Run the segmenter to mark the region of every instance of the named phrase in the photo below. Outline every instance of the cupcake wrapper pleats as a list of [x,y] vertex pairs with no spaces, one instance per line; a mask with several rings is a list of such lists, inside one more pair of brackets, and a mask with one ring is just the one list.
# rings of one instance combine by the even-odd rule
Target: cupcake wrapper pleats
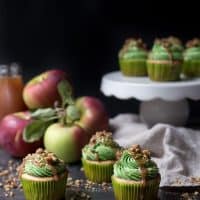
[[147,181],[146,185],[144,186],[142,182],[136,182],[132,183],[128,181],[124,181],[119,179],[114,176],[112,176],[112,182],[115,198],[117,200],[138,200],[142,199],[143,200],[156,200],[157,198],[160,179],[158,179]]
[[91,181],[98,183],[107,182],[111,182],[111,177],[113,173],[113,164],[115,163],[98,163],[90,161],[88,161],[84,159],[82,159],[82,162],[84,170],[85,176]]
[[66,182],[67,178],[67,174],[58,180],[41,181],[37,181],[31,180],[25,178],[21,178],[21,181],[25,197],[26,200],[60,200],[64,198],[65,198]]
[[145,76],[147,75],[146,60],[136,60],[132,59],[126,60],[120,59],[119,62],[121,72],[126,76]]
[[183,74],[187,76],[188,77],[200,77],[200,60],[187,60],[189,61],[184,61],[183,66]]
[[156,63],[151,62],[147,62],[147,66],[148,74],[150,79],[156,81],[176,81],[180,79],[180,75],[182,68],[182,64],[164,63],[160,63],[154,62]]

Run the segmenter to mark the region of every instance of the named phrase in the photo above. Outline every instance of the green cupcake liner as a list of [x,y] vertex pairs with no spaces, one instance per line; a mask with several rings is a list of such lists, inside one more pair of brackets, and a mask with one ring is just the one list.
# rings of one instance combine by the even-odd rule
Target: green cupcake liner
[[84,170],[85,175],[90,181],[98,183],[107,182],[111,182],[111,177],[113,174],[113,167],[114,161],[91,161],[83,159],[82,158],[82,162]]
[[140,180],[140,182],[132,181],[128,181],[115,177],[117,176],[112,176],[112,182],[114,193],[116,200],[141,200],[139,199],[146,200],[156,200],[158,195],[159,184],[160,182],[160,178],[159,178],[152,180],[147,181],[146,185],[144,186]]
[[182,64],[180,63],[162,63],[154,62],[156,63],[151,62],[147,62],[147,69],[149,78],[154,81],[176,81],[180,79],[180,75],[182,68]]
[[183,74],[187,76],[188,77],[200,77],[200,60],[186,60],[188,61],[184,61],[183,66],[183,71],[182,69]]
[[26,178],[26,177],[22,175],[21,180],[22,185],[25,197],[26,200],[60,200],[65,198],[65,194],[67,177],[67,173],[59,177],[58,180],[53,179],[46,179],[45,177],[43,181],[41,177],[40,180],[31,180],[30,178]]
[[119,59],[119,63],[121,72],[126,76],[147,76],[147,73],[146,60],[142,60],[126,59],[127,60],[123,59]]

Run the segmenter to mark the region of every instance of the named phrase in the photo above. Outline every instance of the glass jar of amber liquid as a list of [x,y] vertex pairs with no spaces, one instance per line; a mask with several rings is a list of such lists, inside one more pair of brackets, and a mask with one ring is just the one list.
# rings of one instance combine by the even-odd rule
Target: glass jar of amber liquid
[[0,120],[6,115],[12,113],[22,111],[26,109],[22,96],[23,86],[24,86],[21,73],[21,69],[19,65],[14,63],[15,64],[7,65],[0,65]]

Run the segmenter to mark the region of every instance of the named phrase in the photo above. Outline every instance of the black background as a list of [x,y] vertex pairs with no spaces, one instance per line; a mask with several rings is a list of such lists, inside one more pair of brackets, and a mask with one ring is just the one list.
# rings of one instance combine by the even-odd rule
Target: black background
[[[194,37],[199,37],[200,17],[200,13],[198,4],[192,1],[147,1],[143,0],[139,1],[95,0],[76,1],[26,0],[10,1],[12,0],[0,0],[0,63],[16,62],[20,62],[23,67],[24,77],[26,82],[32,76],[50,68],[58,68],[66,70],[71,74],[77,96],[84,95],[93,95],[99,97],[104,100],[110,114],[114,115],[120,112],[138,112],[138,101],[134,100],[126,101],[121,101],[114,98],[108,98],[103,96],[99,90],[102,75],[113,70],[118,70],[117,54],[126,37],[142,37],[150,48],[155,37],[162,37],[172,35],[180,37],[184,42]],[[192,116],[198,116],[199,102],[190,102],[192,107]]]

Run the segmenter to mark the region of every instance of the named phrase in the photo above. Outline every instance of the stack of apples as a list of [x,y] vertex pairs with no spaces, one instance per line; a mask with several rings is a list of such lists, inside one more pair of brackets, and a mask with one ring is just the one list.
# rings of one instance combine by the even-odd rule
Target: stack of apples
[[9,114],[2,119],[0,123],[0,145],[13,156],[18,157],[23,157],[29,153],[34,152],[39,147],[43,146],[48,150],[55,153],[59,157],[69,163],[75,162],[80,160],[81,152],[82,147],[87,143],[89,139],[96,131],[108,129],[108,116],[105,108],[102,102],[98,99],[94,97],[86,96],[76,99],[73,97],[73,93],[69,78],[65,72],[61,70],[56,69],[47,71],[35,77],[26,84],[23,91],[23,98],[28,110],[17,113]]

